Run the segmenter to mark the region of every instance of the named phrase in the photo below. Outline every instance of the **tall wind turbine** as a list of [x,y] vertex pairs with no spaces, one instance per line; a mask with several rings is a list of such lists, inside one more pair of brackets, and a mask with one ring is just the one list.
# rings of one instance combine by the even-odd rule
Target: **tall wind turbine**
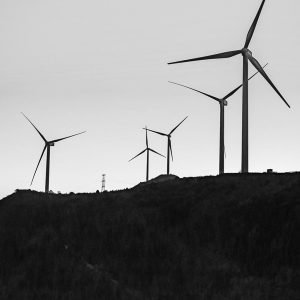
[[[176,85],[181,86],[199,93],[204,95],[218,102],[220,106],[220,135],[219,156],[219,174],[223,174],[224,172],[224,156],[225,152],[224,139],[224,120],[225,114],[224,109],[228,104],[227,99],[228,99],[232,96],[244,85],[240,85],[225,96],[222,98],[218,98],[193,88],[174,82],[168,81],[171,83]],[[259,72],[257,72],[251,76],[248,80],[250,80]],[[264,68],[267,64],[263,67]]]
[[149,153],[150,151],[163,157],[165,157],[165,156],[161,154],[150,148],[149,147],[148,142],[148,138],[147,131],[148,131],[147,127],[145,127],[146,133],[146,149],[145,149],[141,152],[135,156],[131,159],[130,158],[129,162],[136,158],[145,152],[147,152],[147,156],[146,169],[146,181],[150,180],[149,179]]
[[170,154],[171,156],[173,161],[172,147],[171,144],[171,136],[174,131],[185,121],[187,117],[185,117],[182,121],[171,130],[169,134],[164,133],[156,131],[149,129],[143,128],[145,129],[152,132],[156,133],[160,135],[165,136],[168,138],[167,147],[167,175],[169,175],[170,167]]
[[85,131],[78,133],[65,137],[49,141],[46,140],[46,139],[37,128],[29,119],[26,115],[22,113],[24,117],[28,120],[38,133],[41,137],[45,143],[45,145],[44,147],[41,155],[36,168],[30,185],[32,185],[35,175],[40,163],[44,153],[47,148],[46,172],[45,189],[45,193],[48,193],[49,191],[49,185],[50,165],[50,147],[55,145],[55,143],[72,137],[83,133],[87,131]]
[[242,159],[241,170],[244,174],[248,172],[248,59],[252,64],[271,86],[280,97],[285,103],[289,107],[289,105],[282,95],[270,79],[263,69],[259,63],[252,55],[252,52],[248,48],[256,27],[259,18],[265,2],[265,0],[263,0],[256,15],[252,24],[248,32],[244,46],[241,50],[237,50],[225,52],[207,56],[190,59],[183,60],[169,63],[167,64],[173,64],[204,60],[225,58],[229,58],[237,55],[242,53],[243,59],[243,92],[242,115]]

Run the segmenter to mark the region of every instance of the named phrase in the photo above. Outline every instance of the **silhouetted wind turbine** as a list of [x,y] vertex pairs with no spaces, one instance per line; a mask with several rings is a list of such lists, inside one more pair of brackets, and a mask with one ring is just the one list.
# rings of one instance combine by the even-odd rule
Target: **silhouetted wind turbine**
[[24,113],[22,113],[23,115],[31,124],[39,134],[44,141],[45,142],[45,146],[44,147],[41,155],[36,168],[30,185],[32,185],[35,175],[42,158],[45,151],[47,149],[46,171],[45,189],[45,193],[48,193],[49,191],[49,185],[50,165],[50,147],[55,145],[55,143],[74,136],[79,135],[87,131],[85,131],[78,133],[65,137],[49,141],[46,140],[46,139],[37,128],[29,119]]
[[216,54],[207,56],[184,60],[168,63],[169,64],[173,64],[212,59],[229,58],[237,55],[242,53],[243,59],[243,92],[242,115],[242,158],[241,171],[246,173],[248,170],[248,59],[252,64],[259,72],[272,87],[289,108],[290,106],[275,86],[263,69],[259,63],[252,55],[252,52],[248,48],[254,32],[265,1],[263,0],[252,24],[247,35],[246,40],[244,46],[241,50],[237,50],[226,52]]
[[149,129],[143,128],[146,130],[156,133],[160,135],[165,136],[168,138],[167,147],[167,173],[169,176],[170,164],[170,154],[172,158],[173,161],[172,147],[171,144],[171,134],[184,122],[187,117],[185,117],[180,123],[171,130],[169,134],[164,133],[156,131]]
[[149,179],[149,153],[150,151],[163,157],[165,157],[165,156],[161,154],[150,148],[149,147],[148,142],[148,138],[147,131],[148,131],[147,127],[145,127],[146,133],[146,149],[145,149],[141,152],[135,156],[131,159],[130,158],[129,162],[136,158],[145,152],[147,152],[147,156],[146,171],[146,181],[150,180]]
[[[242,84],[240,85],[225,96],[222,98],[218,98],[216,97],[200,91],[196,89],[187,86],[174,82],[168,81],[171,83],[176,85],[181,86],[194,91],[202,94],[218,102],[220,106],[220,135],[219,156],[219,174],[223,174],[224,172],[224,156],[225,152],[224,139],[224,118],[225,116],[224,111],[224,107],[228,105],[227,100],[229,98],[235,94],[243,85]],[[251,76],[248,80],[250,80],[259,72],[257,72]],[[263,67],[264,68],[267,64]]]

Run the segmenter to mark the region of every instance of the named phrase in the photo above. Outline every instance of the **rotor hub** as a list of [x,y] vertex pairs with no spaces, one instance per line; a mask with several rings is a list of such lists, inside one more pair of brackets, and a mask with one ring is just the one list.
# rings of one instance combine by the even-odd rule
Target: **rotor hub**
[[242,51],[243,54],[248,56],[252,56],[252,52],[247,48],[243,48]]

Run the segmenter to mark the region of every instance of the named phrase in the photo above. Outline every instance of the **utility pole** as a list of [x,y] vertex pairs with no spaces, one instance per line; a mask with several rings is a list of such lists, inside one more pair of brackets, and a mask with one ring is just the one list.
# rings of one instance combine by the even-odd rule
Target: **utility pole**
[[104,192],[105,190],[105,176],[107,175],[103,174],[102,175],[102,185],[101,192]]

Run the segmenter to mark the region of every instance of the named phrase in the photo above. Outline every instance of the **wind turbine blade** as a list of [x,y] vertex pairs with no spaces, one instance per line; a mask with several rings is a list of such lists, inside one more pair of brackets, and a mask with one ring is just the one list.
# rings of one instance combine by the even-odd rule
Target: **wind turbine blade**
[[163,157],[165,157],[165,156],[161,154],[150,148],[149,147],[150,152],[151,150],[152,152],[157,154]]
[[170,140],[169,147],[172,160],[173,162],[173,156],[172,149],[171,138]]
[[236,93],[243,85],[242,83],[241,85],[240,85],[229,93],[222,99],[226,100],[227,99]]
[[147,148],[141,152],[128,161],[129,163],[131,161],[142,154],[147,150]]
[[147,128],[142,128],[148,131],[150,131],[154,133],[156,133],[163,136],[169,136],[167,134],[152,130]]
[[210,98],[219,102],[220,102],[220,99],[217,98],[213,96],[208,94],[195,89],[181,84],[174,82],[169,81],[169,83],[170,83],[181,86],[194,91],[202,94]]
[[148,137],[147,132],[147,128],[145,125],[146,135],[146,147],[149,148],[148,145]]
[[172,134],[182,123],[186,120],[188,116],[184,118],[177,126],[173,128],[169,134]]
[[[240,85],[235,89],[228,94],[223,98],[225,100],[230,97],[238,91],[243,85],[242,83],[241,85]],[[249,81],[260,72],[257,71],[256,73],[251,76],[248,80]],[[268,64],[268,63],[264,65],[263,68],[265,68]]]
[[39,160],[32,179],[31,182],[30,186],[31,185],[32,185],[34,178],[40,163],[44,153],[47,146],[48,145],[45,145]]
[[84,132],[77,133],[66,137],[50,141],[51,142],[53,143],[58,142],[62,140],[70,138],[84,133],[87,131],[82,131]]
[[239,54],[241,54],[241,50],[236,50],[234,51],[230,51],[216,54],[207,56],[190,59],[178,61],[167,63],[169,64],[173,64],[189,62],[196,61],[205,60],[214,59],[229,58]]
[[248,56],[248,58],[252,64],[266,80],[272,87],[284,102],[290,109],[290,106],[279,91],[270,79],[261,66],[257,60],[252,56]]
[[23,115],[31,124],[36,130],[42,138],[43,139],[46,144],[47,142],[47,141],[43,135],[42,134],[37,128],[30,120],[23,112],[21,112]]
[[254,20],[249,30],[247,35],[246,40],[244,47],[244,48],[248,48],[249,45],[253,35],[259,18],[265,2],[265,0],[263,0],[258,11]]

